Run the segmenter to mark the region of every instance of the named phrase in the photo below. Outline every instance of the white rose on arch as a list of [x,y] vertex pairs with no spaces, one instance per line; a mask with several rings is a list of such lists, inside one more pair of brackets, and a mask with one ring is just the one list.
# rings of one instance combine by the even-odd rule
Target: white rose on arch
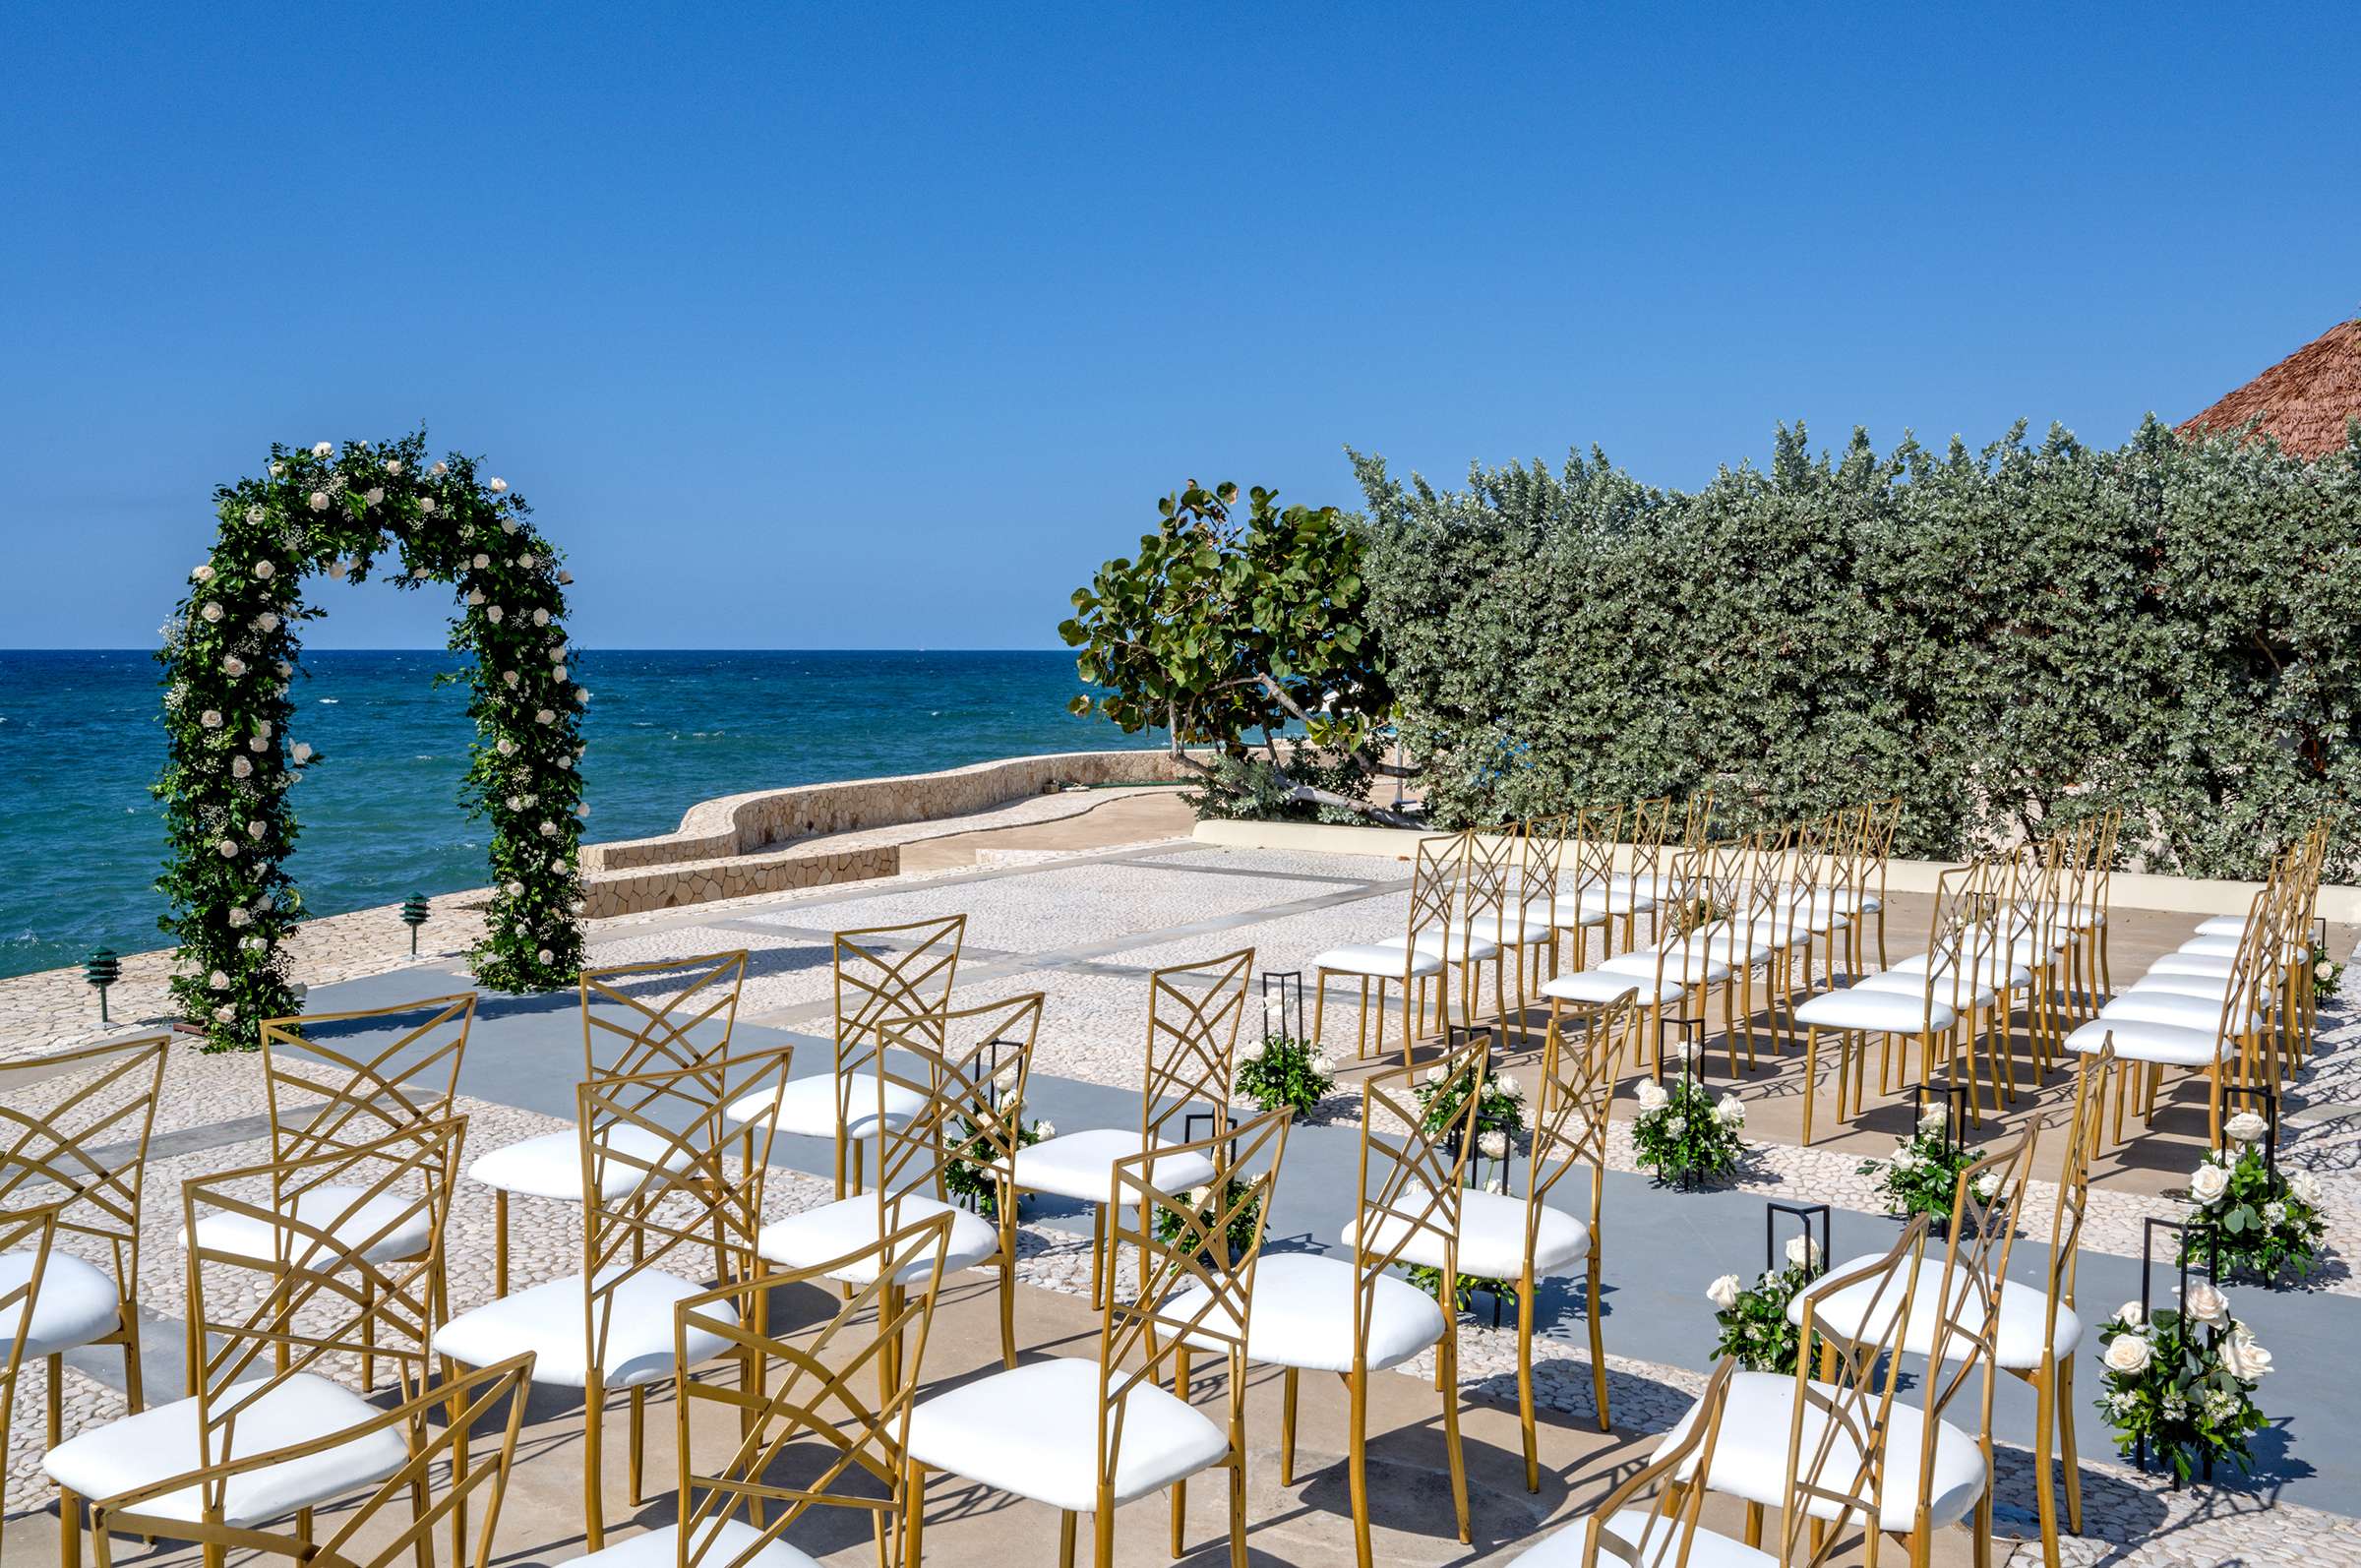
[[491,605],[486,610],[486,616],[489,622],[495,625],[499,624],[504,620],[505,614],[504,607],[497,605]]
[[226,612],[218,601],[208,601],[200,610],[200,617],[210,624],[216,624],[222,620]]
[[334,449],[332,442],[323,441],[314,445],[312,452],[315,456],[324,458],[332,455]]
[[430,468],[430,473],[434,476],[439,477],[448,473],[448,465],[442,461],[435,461]]
[[331,500],[325,491],[315,491],[310,494],[308,501],[309,508],[316,513],[327,511]]
[[494,477],[488,481],[488,489],[497,494],[506,492],[509,487],[504,478]]
[[308,743],[297,743],[292,750],[293,760],[299,765],[307,763],[312,757],[314,754],[314,748]]
[[[419,504],[422,513],[431,513],[437,510],[437,503],[435,498],[431,496],[420,497]],[[437,465],[439,470],[441,465]]]
[[203,712],[200,720],[202,727],[209,729],[219,729],[224,722],[222,714],[217,710],[208,709]]
[[387,458],[384,463],[385,470],[390,474],[398,476],[403,470],[403,463],[397,458]]
[[385,498],[385,493],[382,487],[372,487],[364,493],[364,500],[370,506],[374,507],[382,504]]

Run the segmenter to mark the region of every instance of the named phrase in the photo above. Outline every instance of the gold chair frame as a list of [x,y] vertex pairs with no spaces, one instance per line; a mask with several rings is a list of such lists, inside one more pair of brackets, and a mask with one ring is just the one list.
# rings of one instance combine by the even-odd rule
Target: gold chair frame
[[[738,950],[582,970],[577,985],[583,1031],[583,1078],[629,1079],[728,1056],[749,952]],[[495,1297],[506,1297],[510,1293],[509,1191],[495,1187]],[[618,984],[634,976],[682,972],[696,971],[658,1006],[650,1006]],[[593,1000],[611,1003],[639,1018],[636,1027],[627,1027],[596,1014]],[[690,1033],[719,1014],[722,1020],[718,1040],[701,1046]],[[706,988],[721,986],[693,1016],[676,1016]],[[612,1055],[601,1055],[600,1046],[608,1047]]]
[[[834,934],[832,964],[835,1010],[834,1055],[831,1064],[836,1086],[836,1197],[841,1198],[864,1189],[862,1143],[850,1137],[858,1076],[879,1057],[883,1026],[896,1019],[938,1017],[949,1007],[968,918],[962,914],[896,925],[844,931]],[[906,934],[919,934],[905,946],[898,940]]]
[[[1416,845],[1410,888],[1411,901],[1401,974],[1404,1065],[1413,1062],[1424,1012],[1424,990],[1428,979],[1435,981],[1438,1005],[1434,1034],[1444,1032],[1455,888],[1466,850],[1466,834],[1422,837]],[[1325,999],[1330,976],[1347,973],[1362,982],[1357,1055],[1362,1060],[1384,1053],[1385,990],[1389,977],[1316,967],[1313,1033],[1315,1047],[1323,1040]],[[1420,940],[1430,931],[1437,933],[1437,967],[1431,978],[1415,975]],[[1373,979],[1377,985],[1373,1015],[1369,988]],[[1372,1015],[1375,1019],[1375,1042],[1369,1037]]]
[[[145,1410],[139,1286],[142,1203],[147,1153],[167,1065],[170,1036],[152,1034],[0,1064],[0,1224],[31,1210],[55,1210],[57,1232],[104,1245],[117,1289],[119,1314],[114,1329],[88,1344],[119,1346],[124,1357],[127,1413]],[[45,1434],[49,1448],[63,1441],[63,1354],[45,1357]],[[36,1114],[31,1103],[35,1084],[57,1082],[65,1097]],[[10,1429],[8,1412],[0,1412],[0,1442]]]
[[2111,1045],[2078,1059],[2073,1104],[2067,1118],[2069,1135],[2052,1213],[2041,1362],[2032,1370],[2007,1369],[2033,1387],[2036,1397],[2034,1465],[2038,1519],[2046,1568],[2060,1568],[2056,1488],[2051,1479],[2053,1454],[2062,1461],[2069,1534],[2081,1534],[2082,1503],[2073,1398],[2074,1357],[2056,1355],[2058,1313],[2075,1309],[2081,1231],[2088,1211],[2090,1160],[2103,1138],[2103,1117],[2108,1080],[2116,1068]]
[[[110,1568],[112,1533],[200,1541],[208,1561],[219,1561],[231,1549],[327,1568],[435,1568],[435,1528],[448,1518],[461,1537],[470,1499],[482,1499],[482,1521],[471,1554],[461,1538],[454,1547],[454,1568],[490,1568],[493,1541],[525,1412],[531,1357],[529,1354],[475,1371],[327,1438],[216,1464],[91,1503],[96,1568]],[[238,1475],[339,1446],[388,1427],[401,1427],[410,1458],[365,1499],[341,1515],[326,1539],[315,1540],[310,1509],[302,1512],[294,1534],[183,1521],[141,1512],[142,1503],[193,1484],[217,1492]],[[497,1408],[504,1410],[498,1441],[481,1461],[469,1462],[464,1438]],[[406,1522],[380,1524],[404,1499],[410,1512]],[[449,1478],[435,1498],[434,1478],[439,1474]],[[439,1407],[451,1417],[439,1425],[432,1417]]]
[[[941,1213],[920,1219],[833,1260],[727,1284],[676,1303],[675,1352],[681,1395],[675,1406],[679,1477],[679,1568],[720,1564],[719,1539],[732,1517],[742,1512],[758,1538],[727,1558],[729,1568],[752,1559],[815,1507],[871,1513],[880,1563],[901,1561],[915,1534],[905,1461],[907,1430],[938,1296],[952,1220]],[[831,1275],[873,1257],[878,1261],[868,1283],[848,1293],[830,1316],[781,1337],[767,1333],[767,1296],[782,1286],[831,1287]],[[698,1469],[692,1422],[701,1405],[736,1416],[737,1443],[720,1468]],[[689,1348],[693,1334],[719,1338],[743,1370],[736,1385],[693,1378]],[[829,1454],[823,1470],[809,1482],[787,1483],[767,1478],[777,1462],[805,1442]],[[838,1483],[861,1474],[884,1488],[882,1496],[845,1495]],[[874,1400],[858,1390],[873,1364],[880,1384]],[[904,1277],[931,1258],[922,1279]],[[829,1354],[862,1339],[849,1355]]]
[[[0,1212],[0,1258],[30,1252],[32,1258],[25,1278],[12,1287],[0,1288],[0,1325],[10,1325],[5,1341],[5,1360],[0,1365],[0,1451],[13,1429],[14,1399],[34,1303],[38,1299],[64,1201]],[[0,1508],[0,1545],[5,1541],[5,1510]],[[52,1371],[49,1381],[54,1388],[56,1373]],[[58,1439],[51,1433],[51,1446]]]
[[[993,1182],[1000,1329],[1003,1365],[1016,1365],[1014,1320],[1018,1192],[1013,1184],[1013,1157],[1022,1140],[1024,1102],[1046,995],[1036,992],[923,1016],[900,1014],[880,1017],[878,1055],[879,1161],[874,1195],[878,1208],[877,1235],[890,1235],[903,1227],[905,1201],[914,1196],[948,1201],[944,1176],[954,1162],[963,1162]],[[890,1088],[897,1085],[925,1097],[926,1109],[902,1126],[890,1125],[883,1116]],[[1001,1064],[998,1048],[1014,1045],[1014,1062]],[[897,1052],[916,1066],[898,1066],[890,1057]],[[899,1310],[893,1291],[887,1291],[888,1309]],[[958,1042],[965,1032],[976,1037],[963,1045]]]

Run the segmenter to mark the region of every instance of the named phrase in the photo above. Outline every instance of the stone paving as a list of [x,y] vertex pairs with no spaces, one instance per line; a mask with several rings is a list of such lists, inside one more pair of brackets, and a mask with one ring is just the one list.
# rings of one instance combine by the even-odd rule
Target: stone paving
[[[1181,841],[1123,849],[1031,850],[1013,841],[999,860],[878,883],[722,902],[594,924],[592,961],[603,964],[743,946],[753,953],[741,1018],[806,1029],[827,1016],[827,931],[964,909],[972,916],[960,989],[982,997],[1040,988],[1051,995],[1035,1071],[1135,1091],[1148,969],[1255,944],[1260,969],[1302,967],[1317,948],[1400,929],[1407,868],[1391,860],[1193,848]],[[2069,1560],[2186,1564],[2249,1561],[2361,1562],[2361,1526],[2336,1516],[2229,1490],[2165,1491],[2153,1480],[2086,1454],[2087,1538],[2069,1544]],[[177,1187],[183,1178],[264,1156],[251,1059],[176,1050],[157,1133],[190,1133],[202,1146],[151,1159],[141,1294],[152,1309],[182,1297]],[[2333,1260],[2317,1291],[2361,1296],[2344,1258],[2361,1233],[2361,1010],[2333,1004],[2324,1018],[2318,1053],[2289,1096],[2283,1160],[2318,1172],[2328,1188]],[[20,1055],[129,1031],[100,1029],[78,972],[58,971],[0,983],[0,1055]],[[406,934],[383,909],[310,923],[291,947],[299,977],[314,987],[408,967]],[[1874,1211],[1857,1154],[1752,1139],[1741,1189]],[[1617,1422],[1657,1431],[1677,1417],[1700,1379],[1686,1368],[1609,1356]],[[518,1286],[570,1271],[578,1245],[577,1212],[519,1199],[513,1212],[513,1266]],[[490,1199],[468,1185],[453,1208],[452,1297],[460,1309],[490,1296]],[[2098,1186],[2083,1243],[2092,1251],[2137,1256],[2141,1219],[2184,1209],[2174,1196]],[[1078,1295],[1085,1287],[1087,1244],[1068,1230],[1032,1221],[1023,1226],[1021,1276],[1028,1285]],[[45,1378],[28,1367],[8,1447],[7,1507],[17,1510],[46,1493],[34,1478]],[[1513,1391],[1513,1335],[1473,1319],[1462,1338],[1463,1380],[1477,1392]],[[1592,1407],[1588,1364],[1556,1340],[1544,1342],[1536,1386],[1546,1407],[1587,1417]],[[477,1152],[565,1124],[515,1107],[467,1099],[470,1150]],[[421,961],[448,963],[474,937],[476,916],[464,895],[441,900],[421,938]],[[97,1377],[70,1370],[63,1395],[68,1431],[121,1411],[121,1398],[101,1366]],[[132,956],[115,994],[118,1020],[161,1010],[162,955]],[[788,1213],[825,1195],[818,1180],[774,1171],[767,1208]],[[1354,998],[1338,993],[1327,1023],[1332,1054],[1352,1040]],[[2001,1493],[2025,1497],[2024,1453],[2002,1446]],[[2045,1238],[2050,1188],[2037,1184],[2028,1203],[2027,1234]],[[1616,1124],[1608,1156],[1616,1170],[1635,1170],[1626,1124]],[[1322,1112],[1335,1120],[1356,1115],[1356,1100],[1341,1093]]]

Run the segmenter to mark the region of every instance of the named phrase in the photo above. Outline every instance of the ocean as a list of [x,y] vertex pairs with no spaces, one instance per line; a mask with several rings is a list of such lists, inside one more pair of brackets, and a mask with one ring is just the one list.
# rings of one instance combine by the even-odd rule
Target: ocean
[[[572,663],[593,694],[585,722],[588,841],[670,832],[690,806],[707,797],[805,783],[935,770],[1003,756],[1161,744],[1065,711],[1065,702],[1083,689],[1068,651],[919,651],[582,652]],[[161,813],[149,791],[161,759],[159,667],[146,651],[0,651],[0,976],[79,962],[99,944],[127,952],[160,946]],[[464,814],[456,795],[471,734],[460,690],[433,685],[436,674],[463,666],[442,651],[308,651],[296,681],[294,736],[324,753],[295,794],[302,837],[288,864],[315,915],[481,886],[487,879],[482,826]]]

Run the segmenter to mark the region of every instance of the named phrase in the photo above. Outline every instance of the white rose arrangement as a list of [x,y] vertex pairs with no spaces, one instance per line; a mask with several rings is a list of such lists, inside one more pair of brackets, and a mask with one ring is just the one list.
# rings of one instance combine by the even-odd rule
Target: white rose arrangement
[[1658,1183],[1676,1181],[1684,1186],[1719,1181],[1734,1173],[1745,1153],[1739,1130],[1744,1121],[1743,1104],[1732,1094],[1717,1100],[1699,1079],[1684,1073],[1667,1088],[1644,1077],[1635,1092],[1638,1114],[1631,1126],[1637,1164],[1653,1172]]
[[2181,1256],[2187,1263],[2208,1263],[2226,1276],[2271,1284],[2285,1278],[2304,1279],[2321,1266],[2328,1227],[2320,1211],[2318,1178],[2308,1170],[2281,1172],[2263,1146],[2270,1127],[2262,1116],[2243,1111],[2224,1122],[2229,1147],[2207,1154],[2189,1176],[2188,1193],[2194,1209],[2182,1234]]
[[2124,1454],[2145,1449],[2165,1462],[2180,1480],[2224,1460],[2243,1471],[2251,1469],[2250,1435],[2266,1422],[2253,1397],[2262,1378],[2272,1370],[2272,1356],[2233,1314],[2227,1297],[2208,1281],[2191,1282],[2178,1307],[2146,1312],[2138,1301],[2128,1302],[2098,1328],[2102,1390],[2098,1403]]

